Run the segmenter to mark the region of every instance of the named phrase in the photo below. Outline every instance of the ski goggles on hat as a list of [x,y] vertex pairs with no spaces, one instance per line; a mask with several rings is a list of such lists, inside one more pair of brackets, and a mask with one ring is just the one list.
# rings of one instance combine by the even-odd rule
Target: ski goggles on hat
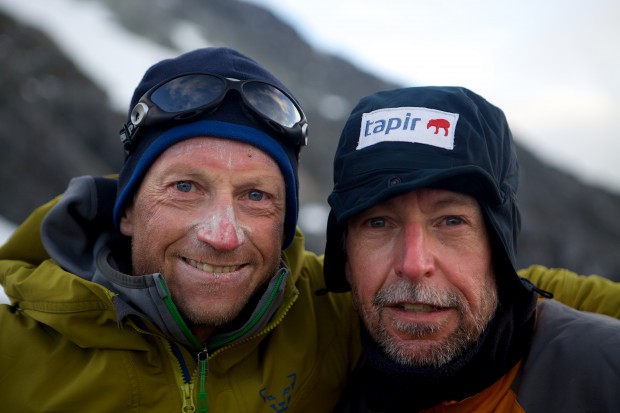
[[236,90],[240,94],[245,112],[250,116],[260,121],[294,145],[303,146],[307,144],[307,120],[302,110],[290,95],[274,85],[258,80],[239,80],[208,73],[191,73],[181,75],[165,81],[153,87],[142,96],[130,114],[130,119],[120,131],[120,138],[125,150],[129,154],[139,140],[141,129],[148,126],[164,127],[169,123],[172,128],[176,122],[186,122],[198,117],[208,115],[218,108],[230,90]]

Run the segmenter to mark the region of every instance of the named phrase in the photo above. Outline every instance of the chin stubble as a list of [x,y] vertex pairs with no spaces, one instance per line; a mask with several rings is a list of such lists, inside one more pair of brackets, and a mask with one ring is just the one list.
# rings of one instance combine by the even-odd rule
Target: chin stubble
[[[380,346],[388,357],[399,364],[423,367],[438,367],[444,365],[463,353],[478,339],[493,316],[497,301],[497,294],[495,288],[487,288],[482,292],[481,313],[473,315],[473,321],[467,322],[466,314],[471,311],[460,293],[455,291],[441,291],[420,283],[413,283],[406,280],[402,280],[380,290],[373,301],[372,310],[366,310],[361,307],[355,290],[353,296],[354,305],[361,310],[361,314],[368,330],[373,338]],[[433,323],[410,323],[399,320],[392,320],[390,326],[383,325],[372,320],[381,320],[380,315],[383,307],[403,302],[417,302],[432,306],[443,308],[449,307],[456,309],[459,318],[458,327],[447,338],[433,343],[429,340],[422,346],[419,341],[435,334],[445,327],[445,322]],[[413,338],[405,341],[394,337],[388,332],[389,327]]]

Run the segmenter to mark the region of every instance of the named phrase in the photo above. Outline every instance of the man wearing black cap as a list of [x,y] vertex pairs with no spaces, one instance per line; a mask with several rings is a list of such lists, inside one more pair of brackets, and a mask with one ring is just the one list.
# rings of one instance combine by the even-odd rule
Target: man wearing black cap
[[295,98],[278,79],[250,58],[227,48],[206,48],[157,63],[148,70],[133,94],[127,122],[119,132],[127,157],[118,178],[75,177],[62,197],[35,211],[0,250],[0,278],[13,304],[0,307],[0,411],[5,412],[55,411],[104,412],[155,411],[168,412],[287,412],[331,411],[360,353],[356,319],[347,295],[315,295],[315,291],[324,288],[321,258],[304,251],[301,233],[296,234],[298,207],[297,157],[307,138],[306,119]]
[[501,111],[476,94],[462,87],[425,87],[385,91],[363,98],[352,112],[343,131],[334,162],[334,187],[329,199],[331,209],[324,269],[328,288],[339,292],[351,287],[354,304],[361,316],[364,360],[345,398],[343,411],[413,412],[420,411],[462,412],[554,412],[617,411],[620,404],[620,321],[611,317],[578,312],[555,301],[538,297],[546,294],[518,276],[515,270],[516,241],[521,223],[517,203],[518,164],[509,127]]

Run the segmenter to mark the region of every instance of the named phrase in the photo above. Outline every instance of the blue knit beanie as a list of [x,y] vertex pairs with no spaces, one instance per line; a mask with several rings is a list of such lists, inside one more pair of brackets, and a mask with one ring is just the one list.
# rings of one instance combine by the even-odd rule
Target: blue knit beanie
[[[121,218],[148,170],[155,160],[169,147],[183,140],[200,136],[209,136],[230,139],[249,144],[256,147],[272,157],[279,167],[283,176],[286,188],[286,201],[283,248],[289,246],[294,237],[298,214],[298,160],[300,147],[275,137],[272,130],[245,114],[240,97],[230,92],[219,107],[213,112],[197,120],[164,129],[153,127],[144,127],[136,144],[125,160],[119,175],[117,196],[114,208],[114,225],[119,228]],[[209,73],[240,80],[260,80],[274,85],[293,96],[287,88],[273,75],[253,60],[230,48],[204,48],[183,54],[175,58],[164,60],[150,67],[135,90],[129,107],[128,120],[134,107],[145,93],[155,86],[164,81],[185,73]]]

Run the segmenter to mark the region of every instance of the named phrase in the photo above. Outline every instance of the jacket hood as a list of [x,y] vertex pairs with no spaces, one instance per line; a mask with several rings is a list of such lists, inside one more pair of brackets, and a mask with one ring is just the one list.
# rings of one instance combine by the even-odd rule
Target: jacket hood
[[[117,316],[114,303],[114,293],[101,285],[87,281],[66,272],[51,259],[41,240],[40,228],[45,216],[61,197],[58,197],[37,209],[16,229],[6,243],[0,247],[0,281],[13,305],[26,313],[38,322],[50,326],[71,341],[84,348],[102,348],[146,350],[143,340],[134,340],[119,329]],[[101,327],[106,329],[106,334],[101,334]]]

